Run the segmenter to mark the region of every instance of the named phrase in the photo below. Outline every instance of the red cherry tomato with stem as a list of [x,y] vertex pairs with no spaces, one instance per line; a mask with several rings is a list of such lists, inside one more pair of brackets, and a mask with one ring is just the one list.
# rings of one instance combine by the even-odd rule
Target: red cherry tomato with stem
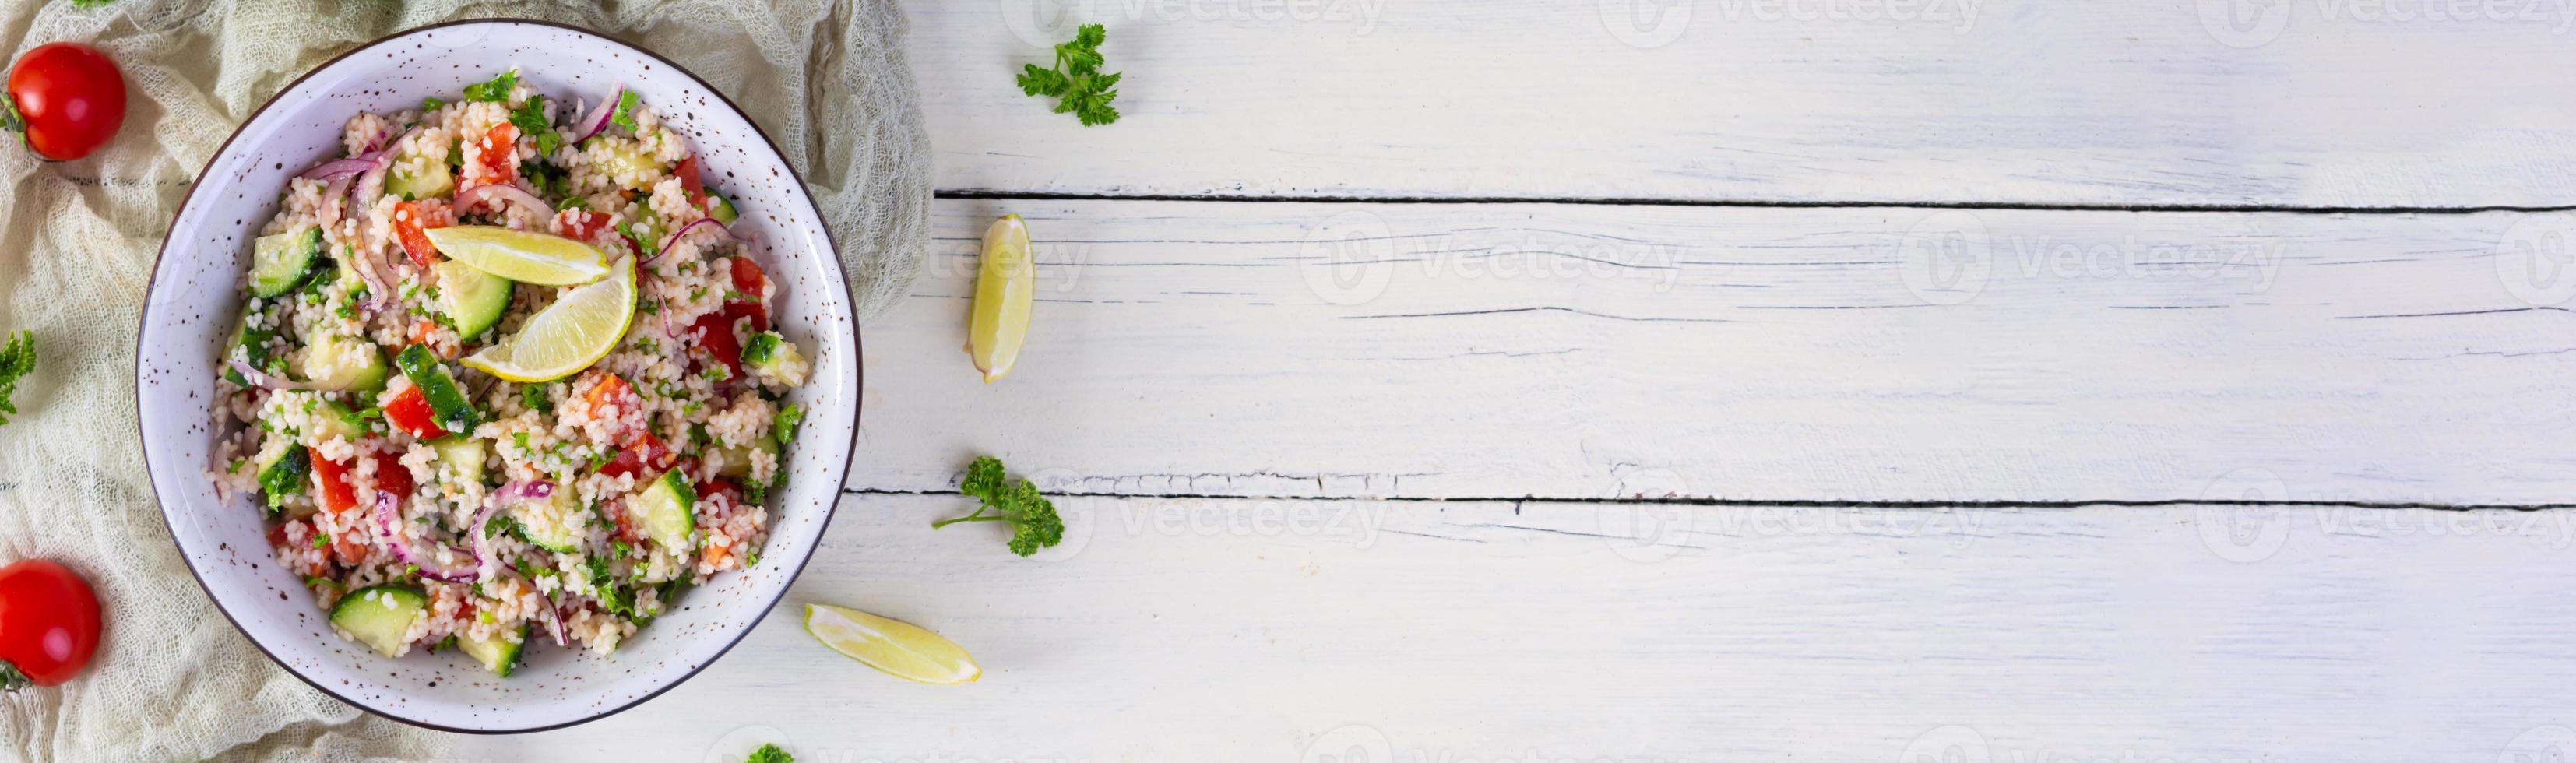
[[9,72],[6,99],[0,99],[0,129],[21,133],[26,145],[38,156],[52,161],[84,158],[108,142],[122,125],[127,105],[125,83],[115,63],[97,49],[77,43],[57,42],[38,46],[22,56]]
[[0,569],[0,688],[15,690],[26,685],[57,686],[69,681],[89,663],[100,640],[101,622],[99,604],[91,588],[77,574],[55,562],[29,558]]

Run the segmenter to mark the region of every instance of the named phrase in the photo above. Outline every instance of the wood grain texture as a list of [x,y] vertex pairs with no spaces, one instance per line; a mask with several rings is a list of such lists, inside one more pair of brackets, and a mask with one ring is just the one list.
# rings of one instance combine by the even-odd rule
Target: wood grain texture
[[[1929,510],[1727,507],[1675,511],[1629,505],[1072,498],[1060,502],[1073,524],[1066,545],[1029,561],[1006,555],[997,528],[928,529],[930,520],[966,510],[956,496],[852,496],[783,607],[715,667],[653,703],[566,733],[466,740],[457,757],[520,760],[616,759],[736,762],[759,741],[787,741],[802,763],[917,760],[1305,760],[1383,741],[1393,760],[1721,760],[1954,761],[2227,759],[2464,761],[2547,760],[2545,745],[2574,743],[2561,689],[2576,677],[2576,659],[2555,646],[2576,614],[2568,512],[2222,507]],[[929,626],[971,648],[987,672],[962,688],[908,685],[832,655],[799,631],[795,606],[808,600],[857,606]]]
[[[853,488],[945,491],[972,454],[995,453],[1051,490],[1099,494],[1412,497],[1687,497],[1779,501],[2076,501],[2237,500],[2544,505],[2576,496],[2576,459],[2562,445],[2576,426],[2576,354],[2567,303],[2576,276],[2517,244],[2576,224],[2576,214],[2362,215],[1662,207],[945,200],[936,205],[936,250],[913,298],[865,328],[868,380]],[[1041,296],[1028,347],[1010,378],[982,386],[959,349],[980,230],[1006,210],[1026,216],[1039,246]]]
[[[1611,198],[1733,201],[2458,207],[2576,205],[2576,67],[2566,67],[2576,10],[2558,3],[2240,2],[2065,3],[2046,0],[1603,0],[1589,3],[1546,0],[978,0],[911,3],[910,56],[928,104],[941,190],[1204,196]],[[1125,119],[1089,130],[1012,87],[1012,75],[1084,21],[1105,22]]]

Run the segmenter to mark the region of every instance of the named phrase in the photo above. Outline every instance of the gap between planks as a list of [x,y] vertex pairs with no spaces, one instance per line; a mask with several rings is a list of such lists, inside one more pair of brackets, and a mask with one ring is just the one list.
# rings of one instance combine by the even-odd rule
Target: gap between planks
[[[1048,492],[1048,498],[1098,498],[1122,500],[1218,500],[1343,501],[1453,504],[1460,503],[1564,504],[1631,504],[1730,507],[1913,509],[2076,509],[2096,507],[2121,508],[2185,508],[2199,506],[2386,509],[2391,510],[2481,511],[2488,510],[2533,511],[2576,509],[2576,503],[2502,504],[2342,501],[2189,499],[2141,500],[1989,501],[1864,501],[1629,497],[1601,498],[1531,496],[1513,497],[1434,497],[1304,496],[1248,494],[1074,492]],[[901,496],[963,495],[953,491],[844,487],[842,495]]]
[[933,198],[947,200],[1226,202],[1299,204],[1562,205],[1809,209],[1936,209],[2026,211],[2181,213],[2249,213],[2319,215],[2460,215],[2503,212],[2536,213],[2576,211],[2576,205],[2386,206],[2294,206],[2288,205],[1959,202],[1887,200],[1846,200],[1812,201],[1744,199],[1698,199],[1667,197],[1559,197],[1513,196],[1459,197],[1401,196],[1308,196],[1197,194],[1144,194],[1033,192],[990,189],[935,190]]

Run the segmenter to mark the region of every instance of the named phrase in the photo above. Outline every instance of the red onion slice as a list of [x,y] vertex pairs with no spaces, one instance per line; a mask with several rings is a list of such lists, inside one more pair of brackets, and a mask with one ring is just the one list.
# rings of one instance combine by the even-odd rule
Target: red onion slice
[[717,240],[730,241],[736,240],[730,231],[711,217],[701,217],[667,236],[661,243],[657,251],[639,264],[649,264],[670,251],[681,239],[692,231],[709,226],[717,232]]
[[374,158],[360,157],[335,160],[323,163],[299,175],[298,178],[314,180],[334,180],[354,175],[381,165],[383,157],[379,156]]
[[557,211],[535,194],[515,185],[505,184],[485,184],[459,192],[455,198],[455,205],[460,211],[478,206],[488,201],[505,202],[520,205],[538,214],[542,218],[553,216]]
[[414,548],[401,533],[398,509],[400,499],[390,492],[376,491],[375,496],[374,513],[382,538],[398,559],[417,566],[424,577],[445,582],[470,582],[479,578],[479,558],[469,551],[447,547],[450,552],[468,557],[468,561],[460,565],[442,562],[430,555]]
[[555,598],[541,589],[536,589],[531,580],[531,586],[545,602],[552,636],[557,646],[567,646],[569,642],[566,622],[568,618],[563,608],[557,604]]
[[226,364],[238,373],[254,387],[273,391],[280,390],[307,390],[320,388],[317,384],[306,382],[294,382],[264,373],[242,360],[227,359]]
[[611,120],[617,104],[623,99],[624,90],[621,82],[613,88],[610,96],[591,112],[583,116],[575,127],[582,130],[581,137],[574,139],[576,143],[587,140],[603,131]]

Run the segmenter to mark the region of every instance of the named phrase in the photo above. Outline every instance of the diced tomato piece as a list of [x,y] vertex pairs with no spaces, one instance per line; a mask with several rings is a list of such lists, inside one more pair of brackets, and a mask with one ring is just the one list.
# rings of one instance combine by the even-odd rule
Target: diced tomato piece
[[335,515],[348,511],[356,506],[356,496],[347,476],[350,467],[346,464],[328,459],[314,458],[312,462],[313,474],[321,489],[321,502],[324,509]]
[[267,530],[267,538],[272,547],[286,546],[288,535],[288,526],[299,522],[288,522],[272,526]]
[[695,487],[695,491],[701,501],[713,496],[720,495],[728,496],[735,504],[742,503],[743,489],[731,481],[723,478],[718,477],[699,483]]
[[515,141],[519,138],[517,128],[512,123],[505,122],[494,125],[478,142],[478,159],[488,176],[476,184],[511,184],[517,180],[516,166],[517,160]]
[[378,491],[391,493],[400,498],[407,497],[413,493],[416,486],[413,475],[407,466],[401,463],[399,457],[393,454],[380,454],[374,457],[377,463],[376,484]]
[[734,335],[732,328],[739,319],[733,316],[730,309],[722,309],[699,318],[692,327],[699,337],[691,345],[726,367],[733,378],[741,376],[740,343]]
[[671,172],[680,179],[687,199],[694,205],[703,210],[706,196],[700,176],[700,169],[695,156],[691,155],[678,163]]
[[627,501],[622,497],[618,497],[601,504],[602,509],[609,515],[615,527],[613,534],[614,539],[635,543],[642,541],[642,534],[638,531],[627,507]]
[[755,300],[759,297],[765,282],[765,273],[761,267],[747,257],[737,256],[731,259],[730,270],[731,278],[735,290]]
[[449,434],[437,425],[435,413],[418,387],[408,387],[384,404],[383,408],[388,422],[422,440],[435,439]]
[[397,237],[406,254],[418,267],[427,268],[436,261],[437,249],[423,232],[425,228],[445,227],[450,223],[444,219],[432,219],[418,201],[404,201],[396,205],[393,222]]
[[658,472],[669,468],[676,462],[676,451],[650,433],[645,433],[631,440],[598,471],[612,477],[635,475],[651,472]]
[[555,225],[561,235],[575,240],[587,242],[597,235],[608,223],[609,217],[603,214],[582,210],[564,210],[555,217]]

